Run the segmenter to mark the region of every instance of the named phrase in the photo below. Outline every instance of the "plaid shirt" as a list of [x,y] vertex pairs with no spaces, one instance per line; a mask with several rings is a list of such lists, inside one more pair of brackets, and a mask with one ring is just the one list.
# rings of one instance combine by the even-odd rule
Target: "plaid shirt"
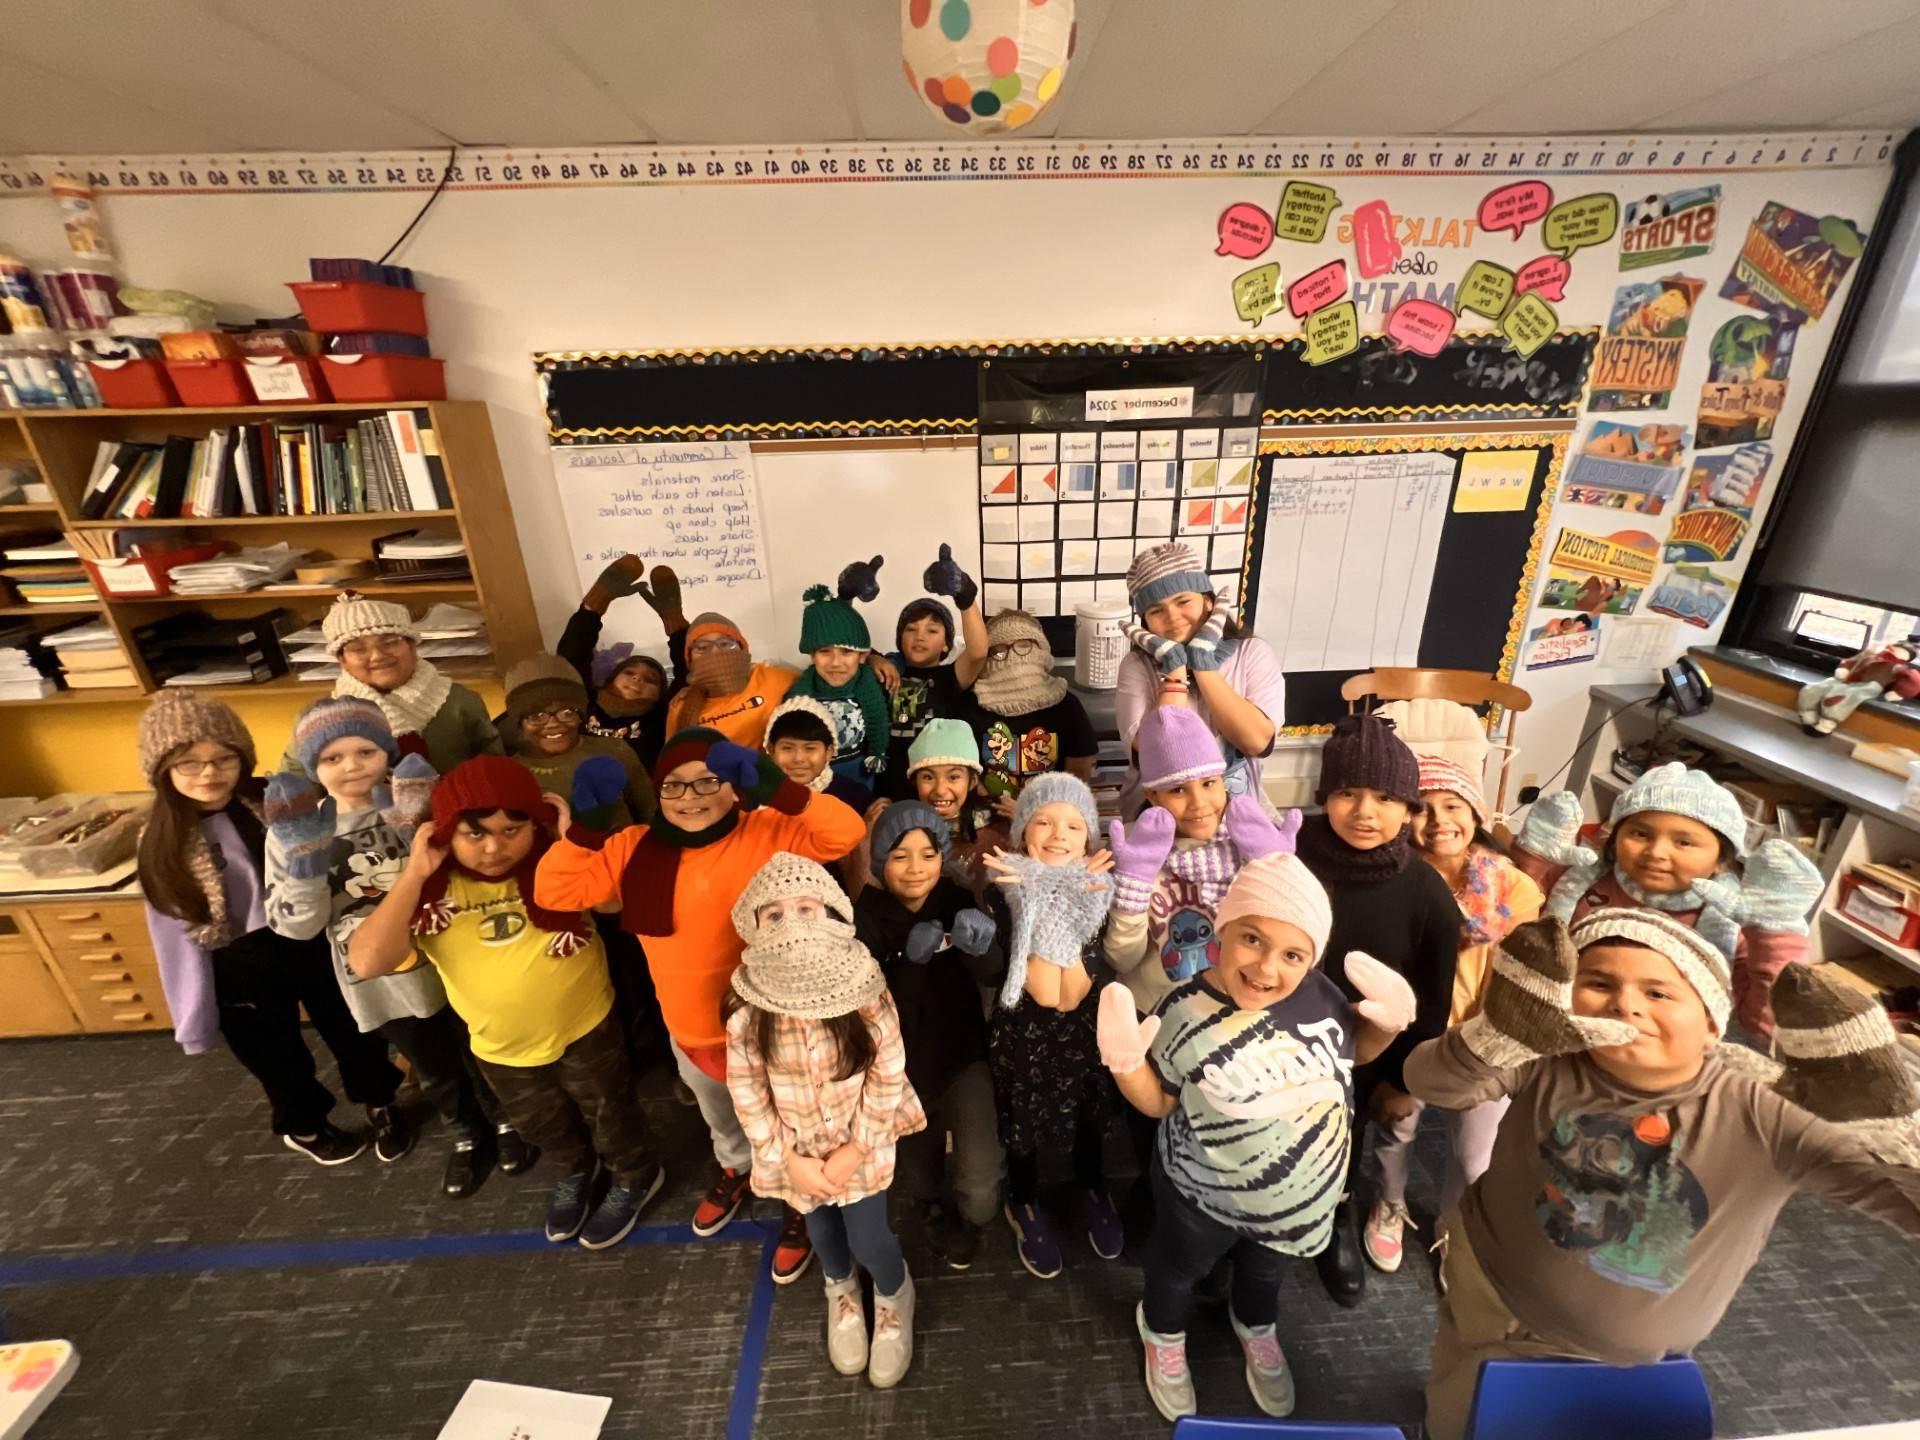
[[797,1189],[787,1177],[784,1160],[789,1147],[803,1156],[823,1160],[850,1140],[867,1152],[834,1204],[847,1204],[888,1189],[894,1170],[896,1140],[926,1127],[921,1101],[906,1078],[905,1057],[896,1009],[889,993],[859,1010],[874,1039],[876,1058],[867,1072],[837,1081],[838,1054],[826,1026],[820,1021],[778,1015],[771,1055],[756,1054],[749,1040],[755,1013],[743,1007],[728,1020],[727,1080],[737,1116],[753,1148],[752,1187],[756,1194],[782,1200],[803,1214],[821,1203]]

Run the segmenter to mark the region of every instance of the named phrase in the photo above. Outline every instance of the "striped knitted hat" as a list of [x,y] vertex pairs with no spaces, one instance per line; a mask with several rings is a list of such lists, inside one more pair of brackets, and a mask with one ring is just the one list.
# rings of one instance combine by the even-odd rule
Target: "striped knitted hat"
[[1183,706],[1158,705],[1149,711],[1137,730],[1138,768],[1143,786],[1149,789],[1169,789],[1199,778],[1225,775],[1226,765],[1220,743],[1204,721],[1193,711]]
[[292,750],[301,767],[309,777],[315,776],[317,760],[328,745],[339,739],[351,737],[365,739],[386,751],[390,762],[398,759],[399,747],[389,723],[379,708],[370,702],[354,698],[324,698],[307,707],[296,719],[292,739]]
[[1455,795],[1468,805],[1481,829],[1490,825],[1490,811],[1479,781],[1464,767],[1448,757],[1423,753],[1418,755],[1419,790],[1423,793],[1440,791]]
[[1214,589],[1202,563],[1192,548],[1176,540],[1137,553],[1127,573],[1126,580],[1130,603],[1142,617],[1151,606],[1175,594],[1194,593],[1211,598]]
[[1570,939],[1577,951],[1615,939],[1652,950],[1670,960],[1690,986],[1698,993],[1719,1033],[1724,1034],[1732,1007],[1731,976],[1727,958],[1693,928],[1653,909],[1604,908],[1593,910],[1571,929]]
[[685,645],[690,648],[700,640],[713,635],[721,635],[732,638],[743,651],[750,649],[743,633],[731,619],[717,612],[703,612],[692,619],[686,632]]

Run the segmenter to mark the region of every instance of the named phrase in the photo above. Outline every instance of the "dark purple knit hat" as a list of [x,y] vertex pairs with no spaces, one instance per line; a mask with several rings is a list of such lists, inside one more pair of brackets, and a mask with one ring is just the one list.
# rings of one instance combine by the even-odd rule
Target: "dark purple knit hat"
[[1342,789],[1369,788],[1401,801],[1416,809],[1421,805],[1418,756],[1396,735],[1392,720],[1369,714],[1342,717],[1322,748],[1321,770],[1315,796],[1316,802],[1324,805],[1329,794]]

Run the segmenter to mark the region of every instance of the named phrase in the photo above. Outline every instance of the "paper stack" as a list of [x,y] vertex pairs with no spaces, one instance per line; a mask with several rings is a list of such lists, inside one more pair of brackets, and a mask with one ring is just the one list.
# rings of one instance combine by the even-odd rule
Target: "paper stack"
[[492,653],[484,618],[479,612],[444,602],[433,605],[416,624],[420,638],[419,654],[444,669],[472,666]]
[[295,681],[331,684],[342,672],[338,663],[325,647],[323,626],[316,621],[283,636],[282,641],[292,677]]
[[42,668],[50,663],[43,659],[31,626],[24,622],[0,622],[0,700],[32,700],[52,695],[59,688]]
[[111,626],[102,618],[49,633],[41,637],[41,644],[55,654],[69,688],[136,688],[138,683],[127,655]]
[[169,572],[172,592],[182,595],[210,594],[249,590],[283,581],[310,552],[303,548],[293,548],[283,543],[269,547],[250,547],[227,553],[210,560],[176,566]]
[[0,577],[9,582],[22,601],[31,604],[77,603],[95,600],[95,593],[74,547],[55,531],[43,534],[18,536],[0,554]]
[[457,533],[422,529],[379,538],[373,544],[374,556],[383,575],[393,579],[441,580],[466,578],[472,573],[464,542]]

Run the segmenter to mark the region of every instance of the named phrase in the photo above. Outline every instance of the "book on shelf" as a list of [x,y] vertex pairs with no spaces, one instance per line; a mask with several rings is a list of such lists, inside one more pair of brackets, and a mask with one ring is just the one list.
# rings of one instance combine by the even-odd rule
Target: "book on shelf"
[[89,670],[76,670],[70,665],[65,669],[64,677],[69,688],[84,689],[138,688],[139,683],[130,666],[123,663],[117,667]]

